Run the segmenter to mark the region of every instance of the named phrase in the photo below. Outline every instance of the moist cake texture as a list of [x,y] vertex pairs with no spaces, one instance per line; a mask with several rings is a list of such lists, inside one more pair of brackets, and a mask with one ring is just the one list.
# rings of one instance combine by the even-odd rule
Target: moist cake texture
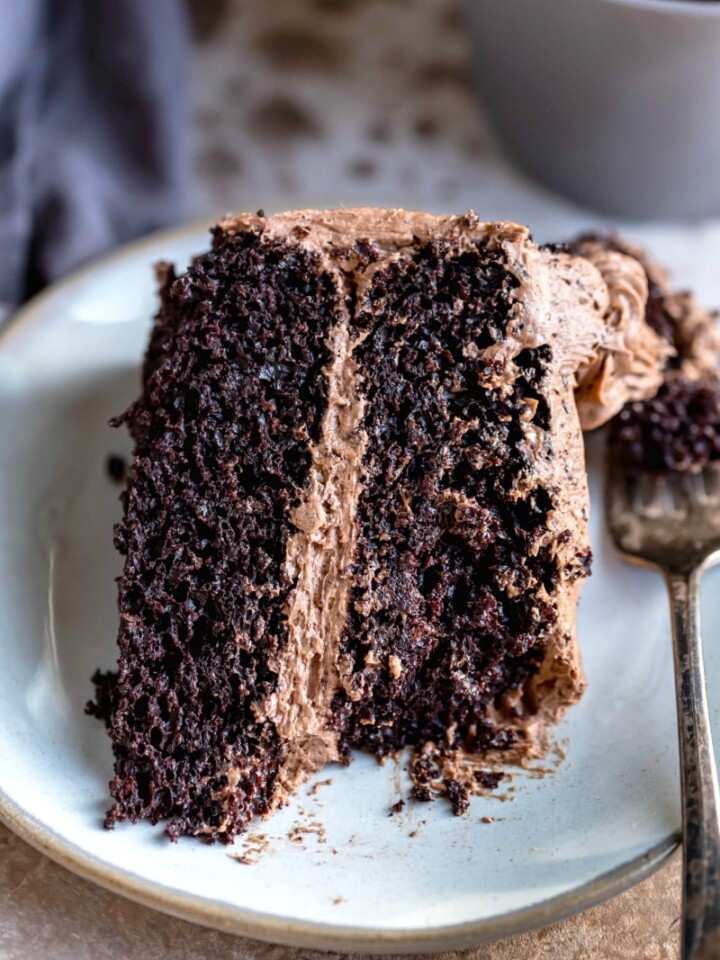
[[421,800],[443,793],[461,813],[470,794],[494,785],[498,762],[541,753],[544,728],[580,697],[584,686],[574,626],[578,590],[591,564],[581,424],[595,426],[657,389],[669,348],[646,323],[647,275],[639,262],[615,250],[593,258],[537,247],[518,225],[390,210],[341,210],[227,218],[214,231],[212,248],[179,277],[167,263],[159,268],[161,303],[146,357],[142,395],[116,423],[127,423],[136,444],[115,543],[126,559],[119,587],[118,674],[97,676],[99,695],[91,710],[106,717],[116,759],[108,827],[120,820],[165,820],[172,839],[189,833],[230,842],[255,815],[268,815],[311,773],[361,747],[381,758],[410,746],[415,794]]

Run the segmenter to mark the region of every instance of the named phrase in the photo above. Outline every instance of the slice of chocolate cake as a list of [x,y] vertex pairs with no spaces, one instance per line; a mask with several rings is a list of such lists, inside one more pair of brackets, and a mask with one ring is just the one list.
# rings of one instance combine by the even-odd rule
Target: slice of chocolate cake
[[120,583],[119,673],[103,681],[96,711],[105,713],[116,759],[108,826],[121,819],[167,820],[170,837],[193,834],[229,841],[257,814],[269,814],[309,773],[362,747],[381,757],[407,746],[414,750],[412,769],[418,798],[444,792],[460,812],[469,794],[493,784],[495,762],[540,751],[544,728],[581,695],[584,683],[574,630],[579,585],[589,571],[588,502],[580,422],[596,426],[631,400],[655,393],[667,348],[645,322],[646,273],[636,261],[615,251],[596,261],[536,247],[522,226],[391,210],[343,210],[229,218],[214,230],[213,247],[178,278],[168,266],[161,267],[161,305],[146,358],[143,395],[123,416],[136,442],[116,543],[126,559]]

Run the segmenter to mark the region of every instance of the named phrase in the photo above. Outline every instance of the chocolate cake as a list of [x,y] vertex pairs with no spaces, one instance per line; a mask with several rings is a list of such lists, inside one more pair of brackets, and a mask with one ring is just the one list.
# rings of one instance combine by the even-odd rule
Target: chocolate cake
[[648,277],[635,259],[608,249],[581,257],[535,246],[524,228],[508,223],[482,224],[474,214],[448,218],[395,210],[339,210],[228,218],[214,229],[212,247],[178,277],[170,265],[160,267],[161,304],[147,351],[142,395],[116,423],[126,423],[136,443],[115,543],[126,559],[119,587],[119,673],[99,676],[95,712],[106,718],[116,759],[108,827],[121,820],[165,820],[170,837],[192,834],[229,842],[257,815],[269,814],[313,771],[363,748],[382,758],[409,746],[416,798],[445,794],[459,813],[472,795],[498,782],[497,763],[540,753],[544,728],[580,697],[584,684],[574,627],[578,590],[591,565],[581,424],[594,427],[658,388],[668,347],[645,321]]
[[607,251],[617,251],[634,257],[643,267],[647,276],[649,294],[646,308],[646,321],[672,348],[664,367],[664,381],[655,396],[629,403],[612,422],[610,443],[621,446],[626,469],[644,472],[698,472],[720,459],[720,328],[717,311],[705,309],[691,291],[674,291],[666,271],[639,247],[616,235],[585,235],[570,245],[570,251],[595,260]]
[[693,380],[683,377],[670,377],[660,388],[655,397],[628,404],[613,422],[611,430],[611,443],[621,444],[624,462],[631,471],[656,473],[683,472],[698,473],[710,464],[720,462],[720,382],[716,379]]

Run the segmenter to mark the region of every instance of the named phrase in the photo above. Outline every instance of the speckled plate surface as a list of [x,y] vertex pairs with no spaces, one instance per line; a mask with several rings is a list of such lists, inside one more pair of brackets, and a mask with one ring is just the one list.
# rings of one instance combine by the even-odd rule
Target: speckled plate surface
[[[274,941],[334,949],[407,952],[462,946],[552,922],[618,892],[654,868],[675,846],[680,821],[677,758],[668,615],[662,582],[651,573],[626,567],[615,557],[603,534],[598,442],[590,443],[596,571],[583,593],[578,624],[589,682],[588,693],[556,733],[567,758],[548,775],[518,774],[497,798],[476,799],[466,817],[454,818],[445,804],[408,804],[400,815],[387,814],[406,785],[401,767],[361,757],[348,769],[328,768],[273,819],[256,827],[256,842],[212,847],[190,840],[170,845],[159,828],[121,826],[111,833],[101,829],[112,757],[102,726],[82,713],[94,668],[113,666],[116,623],[114,578],[120,565],[111,543],[111,525],[119,517],[118,489],[105,470],[108,454],[129,454],[128,437],[107,428],[107,420],[137,394],[138,368],[155,302],[150,264],[161,257],[183,262],[207,244],[202,228],[162,235],[125,249],[48,291],[24,309],[0,339],[0,818],[55,860],[102,885],[159,909],[216,927]],[[704,607],[706,636],[720,636],[720,569],[705,578]],[[720,683],[720,646],[706,645],[711,694]],[[702,293],[720,303],[720,281],[706,280]],[[712,702],[717,739],[719,713]]]

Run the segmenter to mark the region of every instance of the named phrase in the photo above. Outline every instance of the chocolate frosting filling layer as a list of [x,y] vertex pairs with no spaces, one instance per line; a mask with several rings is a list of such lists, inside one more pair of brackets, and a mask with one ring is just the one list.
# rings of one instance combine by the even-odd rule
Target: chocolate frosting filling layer
[[[304,497],[290,518],[296,532],[288,543],[285,565],[289,580],[296,582],[285,609],[289,637],[287,644],[269,664],[278,676],[276,688],[266,701],[256,707],[257,718],[271,720],[288,749],[277,782],[276,803],[280,802],[311,772],[338,758],[338,733],[328,724],[332,700],[341,682],[338,655],[339,640],[345,621],[350,572],[357,534],[355,512],[361,484],[361,462],[366,438],[360,428],[364,406],[357,389],[357,378],[351,354],[349,310],[345,304],[328,340],[332,360],[325,372],[328,383],[328,407],[322,422],[320,442],[311,446],[310,481]],[[345,280],[338,274],[335,281],[342,290]]]

